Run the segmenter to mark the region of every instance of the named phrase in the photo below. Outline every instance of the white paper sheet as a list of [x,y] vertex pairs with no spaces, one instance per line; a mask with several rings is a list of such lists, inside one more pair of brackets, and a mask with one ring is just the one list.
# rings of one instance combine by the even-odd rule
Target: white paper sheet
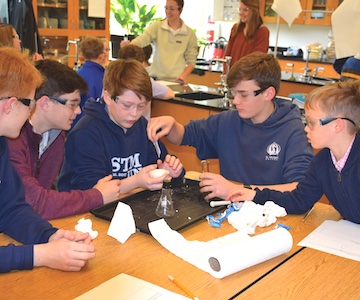
[[355,55],[360,51],[360,41],[359,37],[360,19],[360,0],[345,0],[333,13],[331,17],[332,29],[335,43],[335,47],[336,57],[338,59]]
[[157,80],[156,82],[160,84],[168,86],[175,85],[180,85],[180,84],[179,82],[171,81]]
[[271,7],[275,12],[287,22],[290,28],[293,22],[298,16],[302,11],[302,8],[299,0],[274,0],[274,1]]
[[326,220],[318,227],[300,242],[298,245],[308,247],[357,261],[360,261],[360,225],[344,220],[334,221]]
[[106,16],[106,1],[104,0],[89,0],[88,3],[88,17],[103,18],[107,17]]
[[101,299],[112,300],[129,300],[133,299],[140,300],[152,300],[156,299],[163,300],[167,300],[171,299],[175,300],[179,300],[190,299],[183,296],[172,292],[163,288],[146,281],[137,278],[123,273],[107,281],[95,288],[76,298],[76,300],[97,300]]
[[156,240],[169,251],[182,259],[217,278],[222,278],[254,265],[290,251],[292,247],[292,236],[286,229],[280,228],[254,237],[250,237],[245,233],[238,231],[207,242],[196,241],[188,241],[180,234],[170,228],[163,218],[162,219],[149,223],[149,228],[151,233]]

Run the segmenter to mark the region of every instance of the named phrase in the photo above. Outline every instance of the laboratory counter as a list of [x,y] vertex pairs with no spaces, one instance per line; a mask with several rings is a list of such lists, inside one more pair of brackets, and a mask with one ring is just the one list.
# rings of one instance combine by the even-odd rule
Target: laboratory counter
[[[332,64],[328,62],[314,61],[309,61],[308,66],[308,73],[305,72],[306,62],[301,59],[296,60],[284,59],[278,59],[282,72],[280,88],[277,95],[286,97],[292,93],[308,93],[315,88],[339,80],[339,75],[333,68]],[[188,77],[187,82],[200,85],[204,85],[209,87],[218,88],[223,68],[222,63],[198,60],[196,67]]]

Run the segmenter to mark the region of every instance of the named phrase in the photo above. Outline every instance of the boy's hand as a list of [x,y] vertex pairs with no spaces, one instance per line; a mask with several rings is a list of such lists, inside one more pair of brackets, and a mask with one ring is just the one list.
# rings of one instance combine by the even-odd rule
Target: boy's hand
[[161,117],[151,118],[148,123],[147,128],[148,139],[152,142],[154,142],[158,140],[162,137],[168,135],[172,128],[175,123],[175,119],[173,117],[167,116],[163,116]]
[[233,202],[246,201],[253,201],[254,198],[256,194],[256,192],[257,191],[246,188],[240,186],[229,191],[228,196],[227,194],[226,200],[229,200]]
[[91,243],[81,243],[63,238],[55,239],[47,243],[34,245],[34,266],[45,266],[50,268],[55,269],[66,271],[80,271],[87,261],[95,256],[95,246]]
[[154,164],[142,168],[135,176],[137,176],[137,182],[138,182],[137,186],[151,190],[159,190],[163,187],[163,182],[169,175],[165,173],[163,176],[156,178],[152,178],[149,173],[151,171],[156,169],[158,165]]
[[160,160],[157,161],[158,167],[159,168],[168,170],[170,172],[169,175],[170,177],[175,178],[179,177],[181,175],[183,168],[183,166],[179,159],[177,157],[167,154],[165,158],[164,162],[163,162]]
[[112,180],[112,175],[110,174],[98,180],[97,184],[92,188],[94,188],[98,190],[102,195],[104,204],[106,204],[119,198],[119,195],[121,191],[121,180],[115,179]]
[[231,189],[238,187],[238,185],[226,179],[222,176],[221,175],[207,172],[200,174],[200,180],[201,180],[199,184],[200,188],[200,192],[209,194],[204,197],[205,200],[209,200],[216,197],[223,199],[225,199]]

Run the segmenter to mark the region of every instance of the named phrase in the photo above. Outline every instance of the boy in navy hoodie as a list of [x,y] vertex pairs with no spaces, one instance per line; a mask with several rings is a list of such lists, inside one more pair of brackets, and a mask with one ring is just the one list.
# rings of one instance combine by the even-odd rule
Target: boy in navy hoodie
[[235,187],[239,183],[245,184],[251,188],[257,187],[261,188],[270,187],[280,190],[292,190],[302,178],[313,156],[313,151],[307,142],[304,132],[304,127],[298,107],[290,101],[282,99],[276,97],[280,85],[281,69],[276,59],[271,54],[253,53],[236,62],[229,72],[227,80],[229,87],[234,98],[233,103],[236,108],[209,116],[207,119],[195,120],[184,126],[177,122],[170,116],[154,118],[149,121],[148,131],[149,139],[154,141],[164,136],[171,142],[180,145],[187,145],[195,147],[198,159],[219,158],[221,175],[206,172],[200,176],[201,191],[210,193],[204,198],[208,200],[214,197],[225,198],[230,189]]
[[35,104],[34,96],[35,90],[42,82],[42,78],[40,74],[29,60],[15,48],[0,48],[0,64],[1,68],[0,77],[0,231],[15,239],[24,245],[18,246],[11,244],[4,246],[0,246],[0,273],[8,272],[12,270],[18,270],[31,269],[35,266],[43,266],[66,271],[78,271],[85,265],[87,261],[95,256],[95,249],[88,234],[55,228],[49,223],[41,218],[24,199],[24,190],[19,176],[10,162],[7,138],[16,138],[19,134],[21,128],[29,116],[31,110]]
[[314,148],[322,150],[313,159],[307,172],[294,191],[283,193],[267,189],[262,191],[258,189],[250,190],[239,188],[230,191],[227,198],[236,201],[252,200],[257,203],[264,204],[266,200],[271,200],[285,208],[288,213],[301,214],[307,211],[325,194],[331,203],[345,219],[360,224],[360,138],[359,134],[360,122],[360,80],[342,82],[318,88],[309,93],[305,103],[305,108],[307,123],[305,130],[308,139]]
[[173,178],[181,178],[185,172],[179,159],[168,154],[164,145],[159,141],[161,152],[159,157],[153,143],[148,140],[146,131],[147,121],[141,114],[152,97],[152,89],[149,75],[141,63],[132,59],[124,61],[120,59],[109,64],[105,71],[103,97],[98,99],[89,99],[84,106],[85,115],[69,133],[65,147],[65,158],[58,184],[59,190],[67,191],[73,189],[87,189],[91,187],[100,179],[111,173],[114,179],[121,179],[120,193],[126,193],[138,187],[153,190],[161,189],[163,180],[166,178],[166,174],[159,178],[152,178],[148,173],[158,167],[169,170],[169,176]]

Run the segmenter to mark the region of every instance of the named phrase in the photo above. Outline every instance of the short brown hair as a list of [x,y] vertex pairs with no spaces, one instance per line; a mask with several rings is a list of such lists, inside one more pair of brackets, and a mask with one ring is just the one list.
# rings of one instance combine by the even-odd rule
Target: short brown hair
[[121,46],[121,47],[118,54],[118,58],[121,59],[134,59],[142,63],[143,62],[145,61],[145,56],[144,52],[142,48],[136,45],[132,44],[127,44],[123,46]]
[[93,60],[98,58],[100,54],[104,52],[104,46],[103,42],[100,38],[91,36],[88,36],[81,40],[79,46],[81,52],[83,56],[86,60]]
[[78,90],[81,94],[88,91],[88,86],[86,82],[78,73],[68,66],[61,63],[55,60],[47,59],[43,59],[45,60],[40,60],[35,63],[35,67],[39,70],[44,77],[44,81],[42,85],[36,90],[35,99],[38,99],[45,95],[48,96],[58,97],[63,94],[68,94]]
[[103,83],[104,88],[111,96],[114,100],[118,96],[122,95],[126,90],[132,90],[140,99],[142,95],[147,101],[151,101],[152,97],[152,86],[149,75],[144,67],[140,62],[133,59],[119,59],[110,63],[105,70],[104,78]]
[[43,79],[39,71],[35,67],[33,63],[27,54],[21,53],[16,49],[12,47],[0,47],[0,97],[14,96],[19,97],[28,97],[29,94],[42,84]]
[[184,5],[184,0],[174,0],[178,5],[180,8],[180,10],[183,9]]
[[262,90],[269,87],[273,86],[277,93],[279,89],[281,80],[281,69],[279,64],[277,60],[273,55],[257,52],[255,52],[243,57],[234,64],[230,69],[227,80],[229,87],[232,88],[236,86],[240,81],[254,80]]
[[325,112],[326,117],[345,117],[354,121],[356,125],[354,128],[354,132],[359,131],[360,127],[360,80],[353,80],[355,81],[339,82],[323,86],[312,90],[308,95],[305,102],[305,110],[318,108]]

